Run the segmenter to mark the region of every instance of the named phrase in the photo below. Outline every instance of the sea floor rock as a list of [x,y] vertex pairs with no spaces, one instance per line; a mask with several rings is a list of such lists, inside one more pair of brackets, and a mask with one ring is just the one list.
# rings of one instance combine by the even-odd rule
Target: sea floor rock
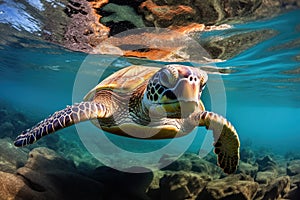
[[76,172],[76,168],[73,162],[69,160],[64,159],[63,157],[59,155],[53,150],[43,147],[33,149],[29,154],[29,157],[24,167],[38,172],[41,171],[41,172],[45,171],[48,172],[53,170],[55,171],[59,170],[71,172]]
[[240,157],[241,161],[248,163],[249,162],[253,161],[254,157],[254,152],[248,147],[244,148],[243,147],[240,151]]
[[291,200],[299,200],[300,198],[300,188],[298,187],[294,187],[296,188],[291,189],[289,193],[284,196],[284,199]]
[[[52,150],[45,148],[36,148],[31,151],[27,162],[24,167],[19,168],[16,174],[12,174],[1,172],[0,177],[0,190],[8,199],[14,197],[18,199],[90,199],[95,198],[102,199],[103,189],[103,184],[85,176],[79,174],[74,164],[70,161],[66,160],[57,154]],[[11,188],[8,191],[7,188]]]
[[[95,165],[88,165],[83,162],[90,157],[79,158],[75,166],[73,161],[74,155],[68,155],[69,161],[64,156],[64,152],[70,154],[80,147],[75,146],[71,148],[63,147],[59,155],[53,150],[43,147],[35,148],[29,152],[28,148],[14,148],[12,139],[4,138],[0,140],[0,199],[31,199],[35,200],[46,199],[113,199],[222,199],[228,200],[253,199],[257,200],[278,199],[300,200],[300,186],[299,159],[287,161],[281,156],[272,157],[266,156],[256,159],[256,163],[240,161],[237,174],[231,175],[224,175],[217,165],[214,154],[209,158],[203,159],[194,154],[186,153],[177,160],[169,156],[164,156],[160,159],[161,164],[173,162],[162,170],[146,173],[133,173],[121,172],[108,167],[102,166],[95,169]],[[125,171],[142,171],[134,168]],[[78,150],[75,157],[83,153]],[[283,172],[279,166],[285,166]]]
[[[104,191],[103,193],[104,199],[149,199],[146,192],[152,181],[154,176],[152,172],[140,173],[134,173],[138,171],[149,171],[149,169],[143,169],[136,167],[127,168],[123,171],[119,171],[115,169],[105,166],[101,166],[94,170],[91,175],[91,178],[100,182],[104,184]],[[132,173],[126,172],[127,171],[131,171]],[[117,190],[116,192],[116,188],[118,188]]]
[[211,181],[210,181],[199,195],[197,199],[211,199],[242,200],[249,200],[253,199],[258,189],[259,185],[258,183],[254,182],[252,178],[250,176],[239,174],[235,175],[231,175],[224,178]]
[[102,199],[103,193],[103,184],[87,177],[83,176],[78,173],[65,171],[61,170],[54,170],[49,172],[48,173],[46,169],[45,172],[41,172],[35,171],[29,168],[23,167],[18,170],[18,175],[22,177],[26,180],[27,185],[28,185],[34,190],[40,192],[39,198],[51,199],[47,197],[51,196],[56,197],[52,199],[91,199],[93,198]]
[[291,188],[289,192],[282,198],[286,199],[295,200],[299,200],[300,198],[300,174],[297,175],[293,177],[291,177]]
[[[242,163],[237,174],[227,175],[218,172],[218,167],[214,164],[199,158],[195,155],[191,154],[186,154],[177,160],[167,169],[160,170],[146,173],[131,173],[119,171],[108,167],[102,166],[95,169],[87,168],[85,173],[79,170],[72,161],[66,159],[50,149],[42,147],[36,148],[29,152],[16,152],[4,145],[12,142],[8,140],[1,139],[0,142],[3,146],[2,152],[8,151],[5,156],[14,157],[21,160],[28,157],[28,161],[24,160],[22,165],[16,170],[16,166],[7,171],[0,170],[0,199],[47,199],[115,199],[195,199],[252,200],[283,199],[298,200],[300,193],[300,181],[299,174],[292,176],[280,176],[274,171],[278,167],[267,168],[263,167],[267,162],[278,163],[274,166],[282,165],[278,160],[274,161],[267,157],[262,159],[258,162],[265,171],[257,171],[258,164]],[[170,157],[164,156],[161,161],[169,161]],[[142,171],[133,167],[128,171]],[[246,172],[253,175],[253,177],[245,174]],[[280,162],[287,162],[282,159]]]
[[276,170],[277,165],[276,163],[271,156],[268,155],[262,158],[257,159],[256,162],[258,164],[259,168],[258,170],[261,171],[265,171]]
[[278,173],[275,171],[262,171],[257,172],[257,173],[255,177],[255,181],[259,183],[260,184],[267,184],[271,182],[273,180],[278,176]]
[[278,178],[278,167],[276,162],[268,155],[264,157],[257,159],[256,162],[258,166],[258,171],[255,177],[255,181],[261,184],[267,184],[274,180],[277,176]]
[[299,174],[300,174],[300,159],[298,160],[292,160],[287,163],[287,166],[286,171],[287,175],[292,176]]
[[270,183],[264,186],[265,185],[260,185],[260,187],[255,197],[255,199],[260,200],[275,199],[279,199],[283,197],[289,192],[290,188],[290,179],[288,176],[285,176],[277,178]]
[[[160,159],[159,164],[160,162],[161,166],[165,166],[163,169],[163,170],[178,171],[182,170],[185,171],[190,171],[192,167],[192,164],[189,159],[184,159],[182,155],[182,157],[177,159],[177,157],[173,157],[168,155],[163,155]],[[166,166],[165,167],[166,164],[170,164]]]
[[57,199],[58,196],[54,193],[52,192],[46,191],[42,188],[35,187],[35,185],[31,183],[27,180],[21,176],[13,174],[0,171],[0,199],[3,200],[13,199],[20,200],[24,199],[39,200]]
[[4,139],[0,139],[0,153],[1,151],[0,158],[0,171],[6,172],[10,172],[12,173],[16,172],[17,168],[21,167],[22,165],[23,167],[26,162],[27,156],[28,155],[28,151],[25,150],[27,149],[22,149],[14,147],[13,142],[10,138],[2,138]]
[[169,157],[167,155],[161,158],[160,162],[163,166],[165,162],[166,163],[171,163],[171,164],[163,168],[163,170],[174,171],[180,171],[193,172],[204,175],[209,176],[213,179],[218,178],[220,177],[222,173],[218,166],[217,165],[207,161],[205,159],[201,158],[195,154],[187,153],[186,153],[176,160],[173,159],[175,158]]
[[241,161],[239,161],[239,164],[238,168],[237,173],[242,173],[247,175],[251,175],[249,176],[253,177],[257,174],[258,168],[259,167],[255,164],[252,164]]
[[298,174],[294,176],[290,176],[291,181],[291,185],[290,190],[284,197],[284,199],[297,200],[299,200],[300,198],[300,174]]
[[168,175],[166,175],[160,179],[160,187],[159,191],[160,197],[159,199],[171,199],[175,200],[188,199],[195,199],[200,192],[202,191],[205,186],[207,182],[204,178],[196,174],[191,173],[177,172],[179,173],[175,173]]
[[7,137],[12,138],[16,137],[18,133],[19,133],[27,127],[27,123],[30,123],[30,120],[22,113],[15,110],[10,104],[5,102],[1,102],[0,107],[0,138],[5,138]]
[[14,129],[15,129],[12,123],[11,122],[7,122],[7,121],[5,122],[0,125],[0,129],[1,137],[6,136],[4,137],[9,137],[13,136]]

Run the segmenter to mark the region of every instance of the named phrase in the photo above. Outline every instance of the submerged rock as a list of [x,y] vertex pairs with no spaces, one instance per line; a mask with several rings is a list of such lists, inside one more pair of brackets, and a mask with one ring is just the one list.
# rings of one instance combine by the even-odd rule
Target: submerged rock
[[168,163],[171,163],[162,169],[164,170],[177,171],[183,170],[186,171],[190,171],[192,168],[192,164],[189,159],[185,159],[181,157],[182,158],[177,159],[167,155],[163,155],[160,160],[159,163],[162,165],[160,166],[164,166]]
[[17,111],[9,104],[4,102],[0,104],[0,138],[3,138],[8,137],[13,139],[22,131],[27,128],[28,124],[30,120],[22,113],[18,111]]
[[8,111],[6,109],[2,108],[0,108],[0,123],[4,123],[6,118],[8,115]]
[[[12,141],[8,139],[0,139],[0,151],[5,153],[1,154],[1,160],[12,161],[5,163],[8,165],[0,165],[0,199],[148,199],[230,199],[234,200],[247,199],[267,200],[268,199],[285,199],[298,200],[300,193],[300,181],[299,174],[292,176],[282,176],[278,177],[278,167],[285,160],[276,160],[278,164],[269,156],[258,159],[256,164],[251,165],[250,163],[240,162],[238,174],[230,175],[223,175],[215,164],[206,161],[193,154],[185,154],[165,169],[146,173],[128,173],[119,171],[105,166],[99,167],[94,170],[89,167],[84,168],[85,172],[79,171],[73,162],[59,155],[54,151],[50,149],[42,147],[33,149],[29,154],[20,149],[10,147]],[[164,156],[161,160],[162,163],[172,161],[172,157]],[[125,171],[141,171],[141,169],[134,167]],[[294,162],[290,161],[288,166],[297,165],[296,159]],[[16,165],[15,161],[23,159],[23,163]],[[260,170],[266,171],[257,171],[260,165]],[[28,161],[25,160],[28,155]],[[6,168],[2,166],[11,166]]]
[[287,166],[286,171],[287,175],[292,176],[299,174],[300,174],[300,160],[291,160],[293,161],[289,161],[287,164]]
[[297,175],[292,177],[291,178],[291,188],[289,192],[283,197],[286,199],[296,200],[300,199],[300,174]]
[[177,171],[195,172],[196,173],[212,177],[213,178],[218,178],[220,177],[222,173],[221,171],[216,164],[214,164],[203,159],[198,157],[197,155],[189,153],[186,153],[176,160],[172,157],[164,156],[161,158],[160,162],[164,167],[165,163],[172,163],[162,169],[162,170]]
[[18,170],[18,175],[23,177],[26,181],[27,185],[31,185],[32,189],[39,191],[39,197],[42,199],[52,199],[47,196],[53,196],[52,200],[53,199],[94,199],[92,198],[102,199],[103,193],[103,184],[95,181],[87,177],[83,176],[78,173],[65,171],[60,170],[47,172],[47,170],[44,172],[40,172],[29,169],[25,167]]
[[[17,174],[12,174],[1,172],[0,177],[1,184],[0,185],[0,192],[4,194],[1,198],[5,195],[8,199],[13,197],[19,199],[96,199],[102,199],[103,189],[103,184],[85,176],[80,175],[72,162],[64,159],[52,150],[45,148],[36,148],[30,152],[28,160],[24,167],[22,167],[17,170]],[[8,191],[7,188],[11,188]]]
[[276,163],[269,155],[265,156],[265,157],[257,159],[256,162],[258,165],[258,171],[255,177],[255,181],[256,181],[261,184],[268,184],[278,176],[278,168]]
[[269,155],[266,156],[260,159],[257,159],[256,162],[257,163],[259,167],[259,171],[270,171],[274,170],[276,171],[277,164],[276,163]]
[[[125,170],[134,172],[132,173],[124,172],[108,167],[103,166],[94,170],[94,171],[91,175],[92,178],[104,184],[104,190],[103,195],[104,199],[148,199],[150,198],[146,195],[146,191],[150,185],[153,179],[153,172],[141,173],[134,173],[135,171],[149,171],[146,169],[142,169],[134,167]],[[116,188],[118,188],[117,190],[116,192]]]
[[50,191],[44,191],[46,190],[42,187],[37,186],[24,178],[24,177],[17,175],[0,171],[0,199],[6,200],[7,199],[29,199],[33,200],[48,199],[58,199],[58,196],[54,193]]
[[249,176],[253,177],[257,174],[258,170],[258,166],[255,164],[246,163],[242,161],[239,161],[239,164],[238,168],[237,173],[242,173],[247,175],[251,175]]
[[300,198],[300,187],[296,187],[292,189],[291,189],[288,194],[287,193],[284,197],[284,199],[295,200],[299,200]]
[[176,200],[187,199],[195,199],[205,186],[207,182],[207,181],[198,175],[190,173],[178,172],[179,173],[169,174],[171,175],[166,175],[160,179],[159,199],[172,199]]
[[255,198],[256,199],[260,200],[260,199],[264,200],[271,199],[278,199],[283,197],[289,192],[290,188],[290,178],[287,176],[282,176],[284,177],[280,177],[272,181],[272,182],[265,186],[260,186],[260,188]]
[[300,174],[298,174],[294,176],[290,176],[291,181],[292,185],[296,185],[294,186],[299,185],[300,187]]
[[248,200],[253,199],[257,191],[259,186],[258,183],[254,182],[252,178],[248,176],[239,174],[237,175],[231,175],[221,179],[214,180],[208,183],[201,193],[199,195],[197,199],[220,199],[245,200],[243,199]]
[[248,163],[249,162],[253,160],[254,158],[254,152],[249,148],[242,148],[240,152],[240,157],[241,161]]
[[4,123],[0,125],[0,129],[1,137],[12,137],[15,129],[12,123],[8,122],[4,122]]
[[255,181],[261,184],[267,184],[271,182],[273,180],[278,176],[278,173],[275,171],[261,171],[257,172],[257,173],[255,177]]
[[27,156],[28,154],[26,151],[26,149],[22,149],[14,147],[13,142],[10,138],[3,138],[5,139],[0,139],[0,153],[1,151],[0,158],[0,171],[6,172],[15,173],[18,168],[22,166],[26,163]]
[[42,171],[40,172],[46,171],[48,172],[53,170],[54,171],[60,170],[65,171],[72,172],[76,172],[76,168],[73,162],[65,159],[59,155],[53,150],[43,147],[33,149],[29,154],[29,157],[24,167],[36,171]]

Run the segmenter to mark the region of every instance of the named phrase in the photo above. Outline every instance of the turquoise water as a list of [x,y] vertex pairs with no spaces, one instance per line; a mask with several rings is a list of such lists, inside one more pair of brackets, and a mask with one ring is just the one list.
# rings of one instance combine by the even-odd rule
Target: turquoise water
[[[249,31],[268,29],[274,30],[276,34],[270,38],[248,49],[224,62],[215,63],[216,67],[232,69],[233,73],[221,75],[226,91],[226,116],[235,126],[239,134],[241,142],[241,147],[250,145],[255,150],[265,149],[271,152],[284,154],[291,151],[299,152],[300,130],[300,35],[300,11],[296,10],[267,20],[235,25],[231,30],[211,32],[199,36],[203,38],[225,37]],[[68,51],[55,45],[17,37],[17,42],[10,42],[0,46],[0,103],[9,105],[15,110],[22,113],[30,120],[29,127],[55,111],[63,108],[67,105],[72,104],[73,87],[78,70],[83,64],[91,66],[94,70],[105,70],[105,76],[137,61],[133,59],[121,58],[117,59],[111,56],[89,55],[82,53]],[[127,141],[124,148],[132,148],[141,148],[134,145],[144,141],[112,137],[115,143],[123,144]],[[203,141],[205,134],[199,134],[190,146],[189,151],[198,151]],[[80,92],[82,96],[95,85],[88,83]],[[170,141],[149,141],[150,145],[162,146]],[[76,131],[74,127],[56,133],[62,135]],[[211,91],[206,90],[203,95],[204,101],[209,101]],[[209,78],[211,83],[216,79],[216,75],[210,74]],[[175,139],[185,144],[188,137]],[[79,141],[77,134],[71,134],[75,141]],[[109,69],[104,69],[112,62]],[[200,128],[198,132],[205,132]]]

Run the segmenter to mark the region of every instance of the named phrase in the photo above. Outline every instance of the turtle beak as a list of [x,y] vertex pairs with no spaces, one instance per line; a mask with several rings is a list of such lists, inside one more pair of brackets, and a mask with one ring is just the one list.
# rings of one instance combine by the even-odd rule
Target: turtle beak
[[179,81],[177,87],[174,88],[174,91],[173,91],[176,96],[178,101],[189,102],[193,102],[198,103],[199,99],[200,89],[199,84],[197,79],[192,78],[192,75],[191,78],[186,79]]
[[177,97],[177,98],[180,103],[181,111],[181,115],[184,117],[188,116],[192,113],[198,108],[199,100],[199,95],[201,91],[200,90],[199,83],[198,79],[190,78],[186,79],[181,80],[178,84],[177,87],[174,88],[174,93]]

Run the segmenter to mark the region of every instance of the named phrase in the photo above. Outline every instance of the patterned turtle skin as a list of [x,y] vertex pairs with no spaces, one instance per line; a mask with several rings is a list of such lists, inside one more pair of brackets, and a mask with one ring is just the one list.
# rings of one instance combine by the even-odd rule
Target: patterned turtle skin
[[240,144],[238,135],[235,129],[227,119],[213,112],[206,111],[204,105],[200,99],[202,92],[205,87],[208,77],[205,72],[197,68],[181,65],[171,64],[161,68],[141,66],[134,65],[121,69],[105,79],[100,83],[85,96],[83,102],[68,106],[64,109],[56,112],[37,124],[31,128],[24,131],[16,138],[14,144],[19,147],[34,143],[42,137],[64,128],[83,121],[89,120],[98,127],[110,133],[122,136],[144,139],[168,139],[183,136],[189,133],[198,126],[203,126],[207,129],[212,130],[214,139],[214,151],[217,155],[218,165],[225,173],[230,174],[235,172],[237,168],[239,160],[239,150]]

